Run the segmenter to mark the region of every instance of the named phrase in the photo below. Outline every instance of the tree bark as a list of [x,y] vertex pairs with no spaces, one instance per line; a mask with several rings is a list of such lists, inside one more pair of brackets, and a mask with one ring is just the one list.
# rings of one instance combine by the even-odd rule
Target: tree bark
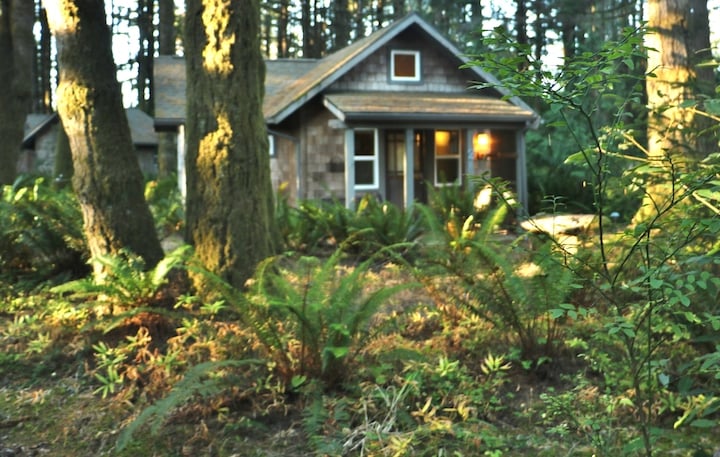
[[154,17],[154,0],[139,0],[137,7],[137,22],[139,37],[138,41],[139,45],[138,53],[136,59],[138,70],[137,74],[138,108],[144,112],[152,116],[154,112],[153,107],[153,60],[155,52],[155,43],[153,19]]
[[143,195],[143,179],[131,139],[128,123],[124,111],[111,48],[111,33],[106,21],[104,2],[93,0],[59,0],[46,2],[50,26],[59,46],[59,60],[58,111],[69,140],[74,164],[73,185],[82,209],[85,232],[91,255],[116,254],[125,248],[142,257],[149,268],[153,266],[162,258],[163,253],[155,231],[153,220]]
[[174,0],[159,0],[158,3],[159,19],[158,42],[158,52],[162,55],[174,55],[175,53],[176,42],[175,15],[175,7]]
[[[697,160],[707,154],[707,139],[700,132],[702,120],[684,102],[697,100],[698,88],[703,86],[701,79],[707,76],[696,66],[695,55],[698,41],[697,34],[706,34],[708,19],[706,8],[704,17],[694,16],[690,13],[694,0],[649,0],[647,4],[648,25],[651,31],[646,37],[646,45],[649,50],[647,64],[648,70],[655,75],[646,78],[649,114],[647,131],[648,139],[648,159],[662,170],[647,187],[643,204],[635,216],[635,221],[639,222],[655,215],[667,208],[674,201],[671,191],[675,172],[685,170]],[[709,36],[699,41],[709,45]]]
[[35,43],[33,35],[34,11],[34,3],[29,0],[0,0],[0,88],[0,158],[0,185],[11,184],[15,179],[17,172],[17,163],[24,134],[24,126],[27,115],[30,111],[32,100],[32,80]]
[[[176,43],[175,14],[174,0],[159,0],[158,4],[159,16],[158,45],[158,50],[160,55],[174,55]],[[175,133],[171,132],[158,132],[158,178],[167,177],[177,172],[177,145],[175,139]]]
[[205,267],[220,275],[236,287],[243,287],[247,279],[251,277],[258,262],[273,253],[274,229],[272,224],[273,206],[266,127],[262,113],[265,71],[259,41],[259,5],[257,0],[247,0],[243,2],[188,0],[186,6],[187,104],[186,128],[187,214],[186,235],[189,242],[195,245],[196,254]]

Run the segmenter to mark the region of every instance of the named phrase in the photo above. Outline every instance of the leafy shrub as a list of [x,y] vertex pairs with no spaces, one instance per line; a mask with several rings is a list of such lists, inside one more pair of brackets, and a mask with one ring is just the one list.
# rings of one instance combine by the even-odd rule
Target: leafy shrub
[[163,236],[180,231],[184,223],[184,206],[178,185],[177,178],[175,175],[161,179],[148,181],[145,188],[145,198],[150,208],[156,225],[156,229],[160,236]]
[[377,260],[373,257],[358,265],[342,266],[344,255],[342,249],[337,249],[326,261],[315,257],[301,257],[288,263],[288,257],[273,257],[261,263],[251,284],[249,294],[245,296],[208,272],[203,273],[213,281],[223,299],[237,312],[238,316],[253,333],[272,361],[280,377],[287,383],[301,383],[303,379],[319,379],[328,388],[338,387],[347,379],[359,353],[372,337],[373,331],[370,325],[378,310],[391,296],[414,285],[406,284],[369,290],[370,267]]
[[290,206],[286,196],[281,195],[278,199],[275,218],[285,249],[308,253],[317,253],[324,252],[337,246],[347,238],[353,213],[338,201],[306,200],[299,202],[297,207]]
[[[130,317],[144,312],[165,313],[175,305],[175,301],[182,289],[183,275],[178,271],[188,261],[190,246],[181,246],[163,258],[153,269],[148,271],[142,258],[129,252],[122,252],[117,255],[101,255],[90,260],[102,265],[104,274],[101,278],[93,276],[72,281],[52,288],[52,292],[78,302],[78,306],[86,307],[101,316],[107,314],[111,321],[104,323],[106,332]],[[116,308],[122,312],[114,316]]]
[[408,247],[402,250],[413,249],[410,244],[418,239],[426,230],[425,222],[421,212],[415,210],[412,206],[407,209],[399,208],[391,202],[380,202],[372,194],[367,194],[360,201],[357,209],[352,219],[348,230],[351,244],[360,255],[367,256],[384,248],[404,244]]
[[78,203],[73,194],[68,190],[53,189],[44,178],[33,178],[20,176],[12,186],[4,186],[0,200],[0,269],[9,281],[22,277],[37,283],[61,274],[67,277],[78,277],[87,272],[86,261],[88,253],[83,233],[82,217]]
[[522,237],[513,241],[509,238],[502,238],[495,232],[511,207],[504,202],[487,212],[480,221],[469,215],[463,222],[452,216],[444,225],[437,221],[433,226],[433,238],[425,249],[425,255],[417,271],[425,285],[444,301],[465,307],[476,316],[492,324],[501,331],[510,331],[515,337],[524,358],[536,361],[546,360],[556,354],[560,343],[559,324],[551,318],[550,311],[568,300],[575,286],[576,279],[572,269],[566,265],[564,253],[554,248],[554,242],[548,241],[539,248],[529,251]]

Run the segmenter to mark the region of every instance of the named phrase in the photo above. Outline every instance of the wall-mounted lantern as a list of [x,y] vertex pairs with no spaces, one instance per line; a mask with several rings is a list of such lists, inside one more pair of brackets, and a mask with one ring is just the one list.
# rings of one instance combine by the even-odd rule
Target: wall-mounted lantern
[[489,130],[482,130],[475,133],[473,137],[473,155],[475,160],[479,160],[488,158],[492,152],[492,138]]

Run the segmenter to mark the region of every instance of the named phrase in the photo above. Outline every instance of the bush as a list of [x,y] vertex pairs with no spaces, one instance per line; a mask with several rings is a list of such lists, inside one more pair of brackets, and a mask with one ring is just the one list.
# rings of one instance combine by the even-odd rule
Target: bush
[[55,189],[43,178],[19,177],[13,185],[3,187],[0,202],[0,269],[5,280],[16,282],[21,278],[33,285],[52,278],[57,280],[82,276],[88,272],[87,265],[88,252],[83,233],[82,215],[76,198],[69,190]]

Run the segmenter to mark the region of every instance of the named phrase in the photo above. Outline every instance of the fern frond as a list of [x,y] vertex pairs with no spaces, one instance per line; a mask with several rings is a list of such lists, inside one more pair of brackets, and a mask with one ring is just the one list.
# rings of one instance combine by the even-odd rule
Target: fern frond
[[132,441],[133,433],[150,422],[150,432],[155,435],[168,414],[176,408],[186,403],[195,396],[206,397],[219,393],[226,387],[225,380],[221,377],[209,377],[210,372],[216,372],[222,369],[231,367],[235,368],[250,365],[261,365],[263,361],[252,359],[236,360],[212,361],[199,364],[188,370],[182,380],[178,382],[167,396],[142,411],[139,416],[120,433],[116,447],[119,452],[123,449]]

